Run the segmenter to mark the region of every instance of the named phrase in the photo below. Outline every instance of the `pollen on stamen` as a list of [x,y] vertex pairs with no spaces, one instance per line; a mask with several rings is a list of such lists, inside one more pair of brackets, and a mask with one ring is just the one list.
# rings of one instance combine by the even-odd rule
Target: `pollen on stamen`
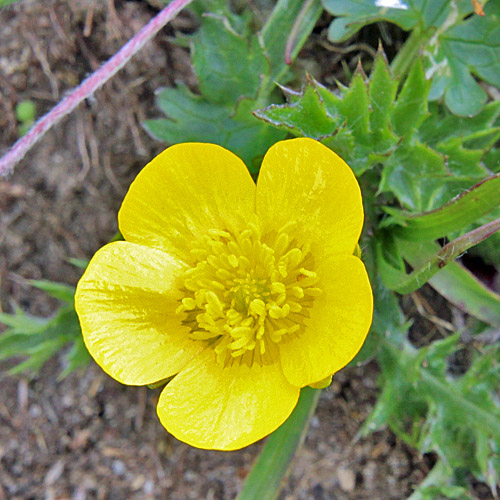
[[294,236],[297,225],[293,220],[274,233],[262,234],[258,222],[251,222],[248,228],[238,233],[223,229],[211,229],[205,238],[193,245],[191,253],[196,263],[185,272],[180,288],[184,293],[176,312],[185,316],[183,321],[190,329],[189,338],[194,341],[202,341],[213,347],[217,361],[224,365],[236,362],[264,364],[275,361],[279,353],[279,344],[302,333],[315,298],[321,294],[320,281],[314,269],[314,258],[307,243],[299,244]]

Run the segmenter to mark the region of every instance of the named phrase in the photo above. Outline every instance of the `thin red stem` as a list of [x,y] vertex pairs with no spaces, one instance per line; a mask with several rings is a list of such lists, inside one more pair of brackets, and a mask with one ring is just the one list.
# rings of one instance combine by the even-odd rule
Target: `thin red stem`
[[183,9],[194,0],[172,0],[172,2],[162,10],[152,19],[112,57],[97,70],[87,78],[50,111],[36,122],[26,135],[19,139],[12,147],[0,160],[0,176],[7,175],[12,172],[13,168],[25,155],[34,144],[54,125],[70,112],[83,100],[91,95],[122,68],[127,62],[134,55]]

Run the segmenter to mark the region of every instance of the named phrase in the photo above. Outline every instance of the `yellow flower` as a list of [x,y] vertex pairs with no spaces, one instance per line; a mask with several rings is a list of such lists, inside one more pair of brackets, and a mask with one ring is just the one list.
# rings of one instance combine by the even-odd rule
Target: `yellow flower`
[[119,228],[126,241],[110,243],[96,253],[77,287],[76,303],[86,347],[103,370],[121,383],[133,385],[151,384],[173,376],[160,395],[157,412],[164,427],[179,439],[199,448],[226,450],[242,448],[271,433],[286,420],[296,405],[301,387],[316,384],[345,366],[362,346],[372,319],[372,294],[365,267],[354,253],[364,221],[360,190],[352,171],[336,154],[320,143],[306,138],[279,142],[268,150],[256,186],[242,161],[228,150],[213,144],[187,143],[169,147],[144,168],[132,184],[119,213]]

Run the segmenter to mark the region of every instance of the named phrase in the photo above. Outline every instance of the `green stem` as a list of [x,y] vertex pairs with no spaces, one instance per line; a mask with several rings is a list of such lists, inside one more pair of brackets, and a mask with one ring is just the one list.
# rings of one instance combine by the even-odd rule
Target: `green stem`
[[[472,274],[457,262],[451,262],[429,280],[429,284],[441,295],[458,308],[495,327],[500,327],[500,295],[489,289]],[[422,242],[418,244],[408,242],[404,243],[404,239],[398,241],[404,258],[412,267],[419,267],[441,249],[436,242]]]
[[420,26],[416,26],[391,63],[390,68],[393,76],[401,81],[408,72],[419,52],[421,48],[433,34],[434,30],[430,29],[424,31]]
[[277,498],[281,489],[284,478],[288,471],[294,455],[296,451],[303,441],[307,432],[309,422],[315,410],[321,391],[307,387],[302,389],[299,401],[291,416],[275,431],[270,435],[246,479],[242,489],[236,500],[273,500]]
[[[391,289],[401,294],[407,294],[416,290],[425,284],[434,275],[445,266],[454,260],[470,248],[484,240],[496,232],[500,230],[500,218],[481,226],[450,242],[441,248],[430,258],[408,275],[402,273],[397,275],[395,281],[387,284]],[[404,249],[401,253],[405,256]]]

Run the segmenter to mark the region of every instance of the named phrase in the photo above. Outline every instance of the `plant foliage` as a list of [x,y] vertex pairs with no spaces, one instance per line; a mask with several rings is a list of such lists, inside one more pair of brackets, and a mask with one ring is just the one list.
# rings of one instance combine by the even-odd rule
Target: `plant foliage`
[[74,309],[74,288],[67,285],[45,281],[31,281],[32,285],[44,291],[50,296],[59,300],[63,303],[54,316],[47,318],[34,317],[27,314],[20,309],[15,310],[14,314],[0,313],[0,323],[7,325],[7,330],[0,335],[0,360],[11,358],[19,358],[23,360],[11,368],[7,373],[14,374],[26,372],[34,375],[41,369],[43,365],[63,348],[68,348],[64,355],[65,365],[60,374],[61,379],[77,368],[86,366],[90,360],[90,356],[84,345],[80,329],[78,318]]
[[377,7],[377,2],[370,0],[323,0],[324,7],[332,14],[338,17],[331,23],[328,37],[333,41],[343,40],[351,36],[364,26],[377,21],[386,21],[396,24],[405,30],[413,30],[415,41],[425,57],[426,74],[434,76],[429,98],[435,100],[443,97],[448,108],[457,115],[466,116],[475,114],[481,110],[485,103],[487,97],[485,92],[472,76],[476,76],[500,88],[499,58],[500,42],[500,3],[491,0],[484,6],[484,16],[473,15],[473,3],[468,0],[438,0],[430,2],[423,0],[409,0],[402,2],[399,8]]
[[[219,3],[218,13],[202,16],[200,28],[191,39],[193,67],[199,83],[200,94],[195,94],[181,84],[176,88],[161,89],[158,95],[158,106],[169,118],[148,120],[143,124],[153,136],[170,144],[189,141],[212,142],[228,148],[244,160],[252,173],[256,173],[263,155],[271,145],[285,136],[284,132],[275,129],[258,120],[251,114],[252,110],[268,103],[276,80],[286,80],[290,78],[289,69],[285,62],[286,34],[290,32],[303,6],[300,1],[280,0],[269,18],[258,33],[251,30],[251,16],[237,16]],[[302,14],[297,28],[295,48],[290,56],[295,57],[308,36],[322,11],[318,0],[313,2]]]

